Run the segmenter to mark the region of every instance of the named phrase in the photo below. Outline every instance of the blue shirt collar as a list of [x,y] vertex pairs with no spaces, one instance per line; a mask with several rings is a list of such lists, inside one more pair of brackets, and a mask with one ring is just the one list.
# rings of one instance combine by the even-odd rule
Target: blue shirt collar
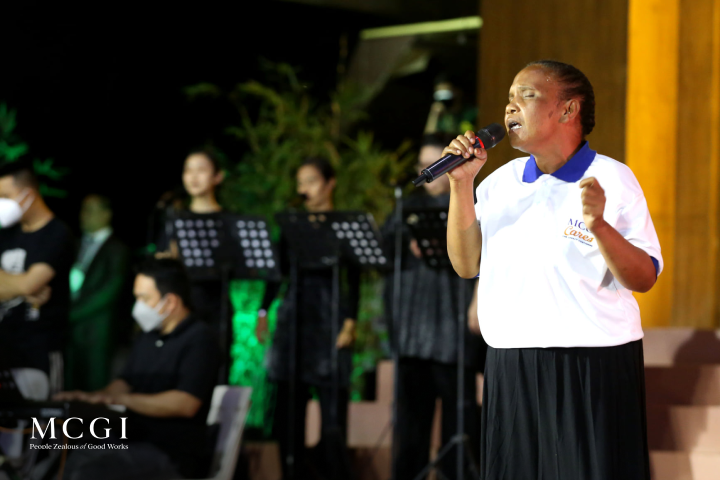
[[[596,151],[590,149],[587,141],[584,141],[582,146],[578,152],[572,157],[559,169],[551,175],[563,181],[573,183],[580,180],[596,156]],[[528,183],[532,183],[545,174],[538,168],[534,156],[530,156],[526,163],[523,174],[523,182]]]

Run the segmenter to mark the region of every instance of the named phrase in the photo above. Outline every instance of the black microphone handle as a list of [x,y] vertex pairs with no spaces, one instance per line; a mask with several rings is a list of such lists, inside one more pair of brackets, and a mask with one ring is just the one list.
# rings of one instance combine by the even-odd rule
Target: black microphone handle
[[[430,183],[444,174],[469,160],[469,158],[465,158],[461,155],[453,154],[447,154],[427,168],[421,171],[421,175],[412,182],[416,187],[426,183]],[[477,137],[473,148],[481,148],[481,145]]]

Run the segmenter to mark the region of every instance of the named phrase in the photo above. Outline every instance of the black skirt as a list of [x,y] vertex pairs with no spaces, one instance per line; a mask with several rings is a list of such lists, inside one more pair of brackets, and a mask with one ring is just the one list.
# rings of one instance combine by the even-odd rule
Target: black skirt
[[488,348],[483,398],[480,464],[482,480],[650,480],[646,420],[644,370],[642,341],[635,341],[621,346],[596,348],[504,349]]

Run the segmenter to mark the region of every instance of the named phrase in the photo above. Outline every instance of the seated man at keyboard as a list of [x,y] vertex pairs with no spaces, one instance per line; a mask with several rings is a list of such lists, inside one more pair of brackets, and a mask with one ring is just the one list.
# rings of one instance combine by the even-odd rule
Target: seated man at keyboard
[[74,450],[69,456],[64,476],[68,480],[127,479],[169,479],[204,475],[206,466],[203,461],[206,420],[219,366],[219,346],[210,328],[191,313],[189,280],[182,264],[172,259],[149,260],[139,269],[134,285],[135,304],[132,315],[144,332],[137,340],[120,376],[103,389],[96,392],[63,392],[55,396],[55,400],[73,400],[126,406],[128,412],[126,439],[107,443],[125,443],[129,448],[122,450]]

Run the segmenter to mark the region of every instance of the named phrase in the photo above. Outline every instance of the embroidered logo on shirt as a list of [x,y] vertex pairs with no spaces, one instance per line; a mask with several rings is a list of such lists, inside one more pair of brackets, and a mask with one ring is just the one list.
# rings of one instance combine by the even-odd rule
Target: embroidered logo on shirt
[[568,224],[563,233],[564,238],[567,238],[576,241],[588,246],[592,246],[595,238],[590,233],[584,223],[584,222],[570,218]]

